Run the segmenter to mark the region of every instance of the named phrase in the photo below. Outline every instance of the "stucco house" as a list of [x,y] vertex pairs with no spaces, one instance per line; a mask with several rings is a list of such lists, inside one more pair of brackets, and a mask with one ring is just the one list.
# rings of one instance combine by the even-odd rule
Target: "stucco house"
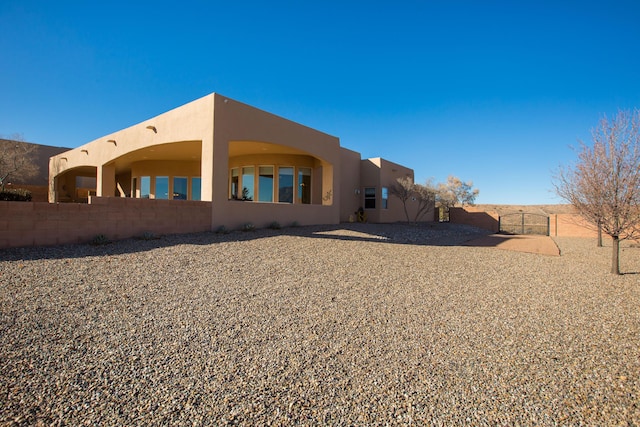
[[274,115],[218,94],[213,93],[140,123],[99,138],[82,146],[51,157],[49,163],[49,202],[87,202],[91,196],[151,199],[187,200],[211,202],[211,230],[223,225],[232,228],[250,222],[259,226],[275,220],[284,225],[294,222],[301,224],[334,224],[356,219],[355,212],[362,208],[369,222],[392,222],[405,220],[401,202],[390,197],[388,189],[398,177],[413,176],[413,170],[380,158],[362,160],[359,153],[342,147],[338,138]]

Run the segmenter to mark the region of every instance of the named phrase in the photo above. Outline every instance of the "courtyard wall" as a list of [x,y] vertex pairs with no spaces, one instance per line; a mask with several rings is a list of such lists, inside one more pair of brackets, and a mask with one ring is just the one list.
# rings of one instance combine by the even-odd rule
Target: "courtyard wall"
[[32,202],[10,202],[0,201],[0,248],[28,246],[40,246],[89,242],[96,236],[101,234],[111,240],[123,239],[142,235],[147,232],[157,234],[174,234],[206,231],[211,230],[212,203],[199,201],[183,201],[106,197],[90,197],[89,204]]

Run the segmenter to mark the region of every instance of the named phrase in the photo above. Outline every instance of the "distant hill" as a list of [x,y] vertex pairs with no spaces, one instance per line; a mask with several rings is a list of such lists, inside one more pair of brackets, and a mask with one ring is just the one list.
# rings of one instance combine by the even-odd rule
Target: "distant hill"
[[474,208],[487,212],[496,212],[500,215],[504,215],[512,213],[519,213],[517,212],[540,214],[546,215],[555,214],[563,214],[576,213],[572,205],[566,204],[542,205],[520,205],[498,204],[477,204]]

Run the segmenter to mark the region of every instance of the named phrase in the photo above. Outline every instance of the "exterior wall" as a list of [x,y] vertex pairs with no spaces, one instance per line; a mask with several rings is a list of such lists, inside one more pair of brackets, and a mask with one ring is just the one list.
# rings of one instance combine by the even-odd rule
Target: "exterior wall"
[[[209,229],[213,230],[221,226],[236,228],[248,222],[260,227],[276,221],[283,225],[295,222],[299,224],[334,224],[347,220],[364,203],[362,189],[366,186],[377,187],[377,207],[369,214],[369,222],[390,222],[404,220],[404,213],[398,200],[389,197],[389,209],[381,209],[381,187],[389,187],[398,176],[413,175],[413,170],[377,158],[363,164],[358,153],[341,148],[337,138],[214,93],[123,130],[107,135],[75,149],[51,157],[49,164],[49,202],[82,202],[88,199],[87,188],[76,188],[76,177],[91,177],[96,186],[90,193],[98,196],[94,203],[105,203],[102,199],[140,197],[141,176],[150,176],[150,199],[154,199],[154,183],[157,176],[168,176],[168,194],[173,195],[173,177],[188,177],[190,198],[192,178],[199,176],[201,181],[201,200],[212,202]],[[244,166],[274,166],[274,202],[239,202],[230,196],[230,169]],[[311,204],[304,204],[294,198],[294,203],[277,203],[277,167],[311,168]],[[177,206],[186,207],[181,200]],[[371,163],[370,169],[362,166]]]
[[[214,211],[212,222],[212,230],[222,225],[226,226],[251,222],[258,227],[261,222],[279,221],[282,225],[290,221],[296,221],[301,224],[339,224],[340,216],[339,203],[341,190],[338,184],[341,180],[339,139],[291,121],[219,95],[215,95],[214,118],[213,177],[210,189],[213,195]],[[312,184],[312,205],[299,206],[290,204],[247,202],[239,203],[229,198],[229,167],[244,153],[245,147],[253,147],[260,147],[260,152],[250,154],[271,154],[280,156],[294,154],[313,157],[315,162]],[[203,171],[203,195],[206,184]]]
[[[119,159],[134,156],[136,152],[154,146],[160,146],[182,141],[198,141],[211,140],[213,132],[213,102],[214,94],[212,94],[130,127],[102,137],[77,148],[52,157],[49,162],[49,202],[56,202],[57,193],[61,193],[61,188],[55,188],[58,175],[70,169],[85,167],[91,167],[96,168],[98,181],[96,191],[99,196],[112,196],[116,194],[115,181],[115,171],[110,166]],[[212,159],[203,157],[201,160],[203,169],[212,168]],[[132,160],[145,160],[142,154]],[[151,125],[155,130],[147,129]]]
[[597,238],[597,230],[592,225],[588,223],[578,214],[552,214],[549,221],[550,225],[550,236],[561,237],[576,237]]
[[[549,235],[553,237],[572,237],[597,238],[597,231],[578,214],[549,214]],[[449,215],[451,223],[465,224],[489,230],[495,233],[499,232],[499,213],[492,211],[485,211],[479,208],[472,206],[450,208]]]
[[[368,221],[376,223],[386,223],[402,221],[406,221],[406,217],[402,201],[389,193],[388,196],[388,205],[386,209],[382,208],[382,188],[385,187],[388,189],[396,184],[398,178],[408,176],[414,178],[413,170],[381,158],[370,158],[362,161],[360,182],[361,188],[360,206],[364,206],[365,187],[376,187],[376,205],[375,209],[365,209]],[[416,201],[410,200],[407,203],[407,210],[412,221],[415,217],[418,207]],[[433,221],[435,205],[432,205],[421,219],[423,221]]]
[[353,221],[355,213],[362,204],[362,190],[360,185],[361,167],[361,158],[360,154],[354,151],[343,148],[341,150],[341,160],[340,164],[341,172],[341,180],[340,185],[341,189],[340,206],[340,221],[343,222]]
[[157,200],[143,199],[90,197],[90,204],[63,203],[13,202],[0,201],[0,211],[4,212],[0,220],[0,248],[27,246],[51,245],[88,242],[97,235],[104,234],[107,238],[115,240],[138,236],[146,232],[158,234],[174,234],[206,231],[210,229],[211,217],[211,202]]
[[499,214],[496,212],[487,212],[472,206],[467,206],[465,207],[453,207],[449,209],[449,219],[451,223],[464,224],[488,230],[497,233],[499,230]]

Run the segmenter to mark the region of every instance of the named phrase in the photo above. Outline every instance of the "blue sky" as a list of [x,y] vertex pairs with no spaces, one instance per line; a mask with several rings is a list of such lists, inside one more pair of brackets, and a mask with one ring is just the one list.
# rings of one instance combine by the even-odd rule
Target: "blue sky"
[[541,204],[562,202],[553,194],[552,177],[558,166],[576,159],[571,147],[580,140],[590,141],[590,131],[603,115],[640,106],[640,1],[348,1],[133,1],[121,2],[0,0],[0,135],[22,134],[27,141],[50,145],[74,147],[149,118],[214,91],[341,138],[341,145],[360,152],[365,157],[381,157],[414,168],[417,181],[445,181],[449,173],[471,181],[481,191],[477,203]]

